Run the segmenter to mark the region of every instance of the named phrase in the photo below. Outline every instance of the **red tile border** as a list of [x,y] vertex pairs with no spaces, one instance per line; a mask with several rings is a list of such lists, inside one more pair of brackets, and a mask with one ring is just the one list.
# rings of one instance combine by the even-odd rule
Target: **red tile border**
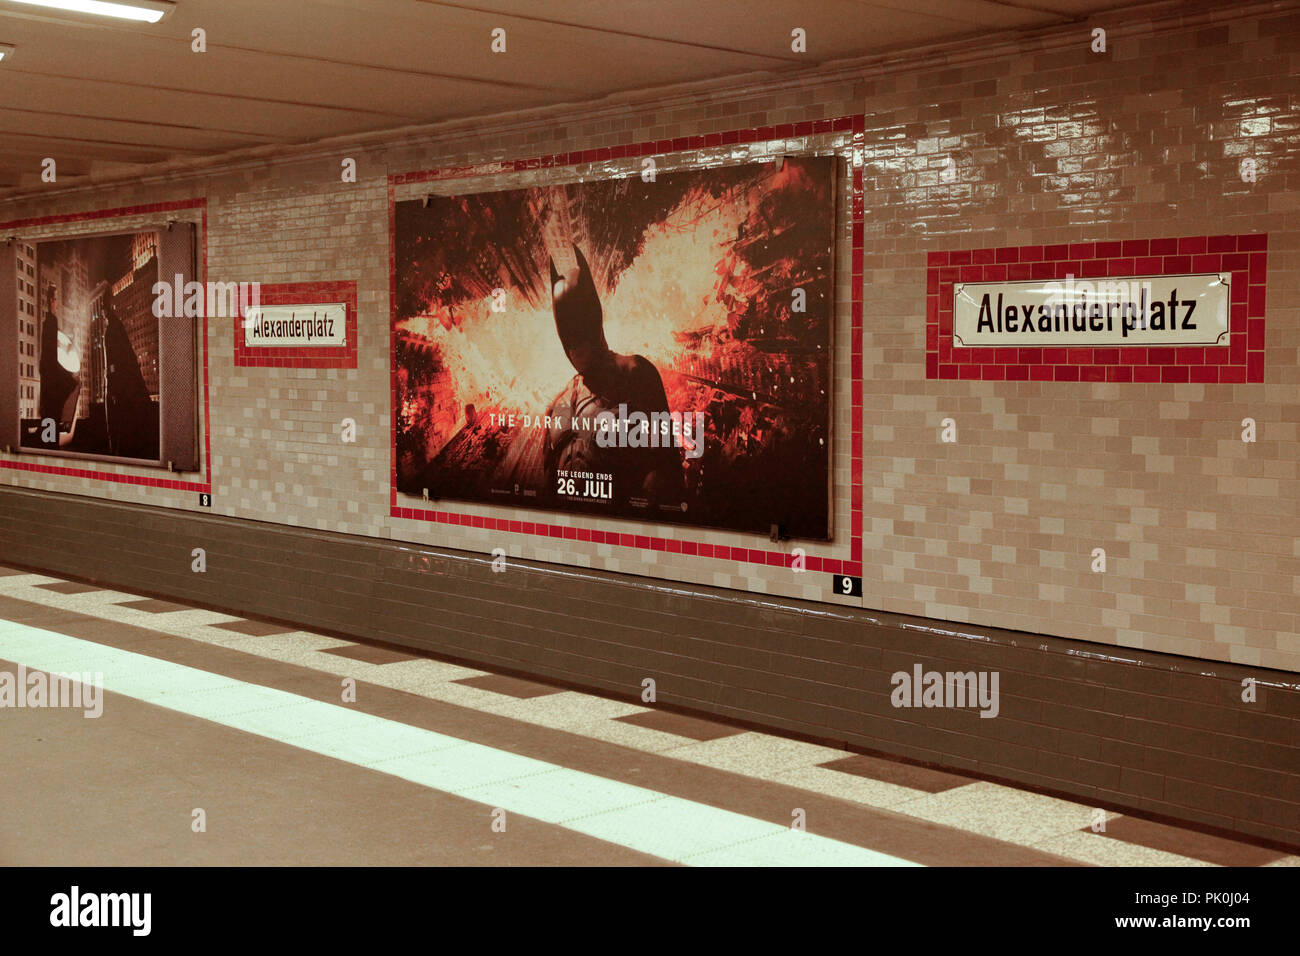
[[[621,151],[621,157],[636,157],[777,139],[783,136],[844,132],[852,133],[851,151],[860,158],[865,128],[865,116],[855,115],[805,124],[745,129],[655,142],[630,143],[604,150],[563,153],[524,159],[404,173],[388,176],[390,297],[390,356],[395,350],[396,271],[395,266],[395,197],[397,185],[478,177],[523,170],[590,163]],[[390,515],[395,518],[561,539],[584,540],[620,547],[699,556],[733,563],[785,567],[791,560],[790,552],[706,544],[702,542],[561,526],[516,518],[476,516],[449,510],[435,510],[400,506],[396,480],[396,415],[390,413],[390,447],[392,454],[390,481]],[[850,559],[805,557],[806,571],[858,576],[862,573],[863,486],[862,378],[863,244],[864,222],[863,171],[859,161],[851,161],[851,280],[852,284],[850,349],[853,374],[851,381],[851,412]],[[390,409],[397,408],[397,374],[392,367]]]
[[[926,323],[926,378],[946,380],[1130,382],[1139,383],[1259,383],[1264,381],[1264,351],[1267,233],[1028,246],[929,252],[927,262]],[[1229,344],[1221,347],[1051,347],[1017,348],[961,347],[952,345],[952,291],[954,283],[1062,278],[1070,274],[1083,278],[1113,278],[1186,272],[1229,272],[1233,276],[1229,322]]]
[[347,306],[346,341],[344,348],[258,348],[245,346],[242,325],[242,310],[234,317],[234,363],[236,367],[262,367],[296,369],[357,369],[357,283],[353,281],[329,281],[322,282],[263,284],[259,286],[261,303],[267,305],[294,305],[333,302],[342,302]]
[[[204,481],[185,481],[145,475],[122,474],[91,469],[40,464],[21,460],[0,460],[0,467],[16,471],[80,478],[154,488],[212,494],[212,474],[209,352],[208,345],[208,320],[205,312],[202,318],[201,341],[204,458],[202,462]],[[206,198],[193,198],[184,200],[0,222],[0,230],[106,220],[193,209],[201,209],[200,242],[203,274],[202,281],[207,281],[207,243],[208,223]]]

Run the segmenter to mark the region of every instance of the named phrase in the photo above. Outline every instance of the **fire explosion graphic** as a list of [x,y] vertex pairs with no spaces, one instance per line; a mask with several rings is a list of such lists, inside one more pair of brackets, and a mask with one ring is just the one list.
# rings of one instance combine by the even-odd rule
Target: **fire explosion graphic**
[[[832,305],[833,158],[804,159],[660,174],[655,181],[615,180],[402,202],[397,205],[396,411],[398,489],[407,494],[466,500],[766,533],[774,523],[794,537],[827,539]],[[631,376],[633,393],[667,401],[663,412],[704,416],[703,452],[641,450],[657,456],[652,467],[628,456],[604,458],[595,449],[566,457],[558,449],[582,446],[584,425],[559,398],[567,393],[590,396],[583,408],[611,407],[620,388],[617,375]],[[575,255],[588,272],[605,341],[619,359],[613,384],[579,372],[558,331],[552,277],[575,268]],[[554,494],[557,474],[609,480],[616,493],[604,498]],[[564,471],[556,461],[579,462],[587,471]]]

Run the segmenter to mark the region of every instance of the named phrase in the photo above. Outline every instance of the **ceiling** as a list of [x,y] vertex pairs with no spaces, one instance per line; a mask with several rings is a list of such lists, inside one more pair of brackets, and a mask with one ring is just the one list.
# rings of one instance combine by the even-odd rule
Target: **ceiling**
[[[129,173],[149,164],[199,159],[250,147],[294,143],[603,98],[677,84],[757,72],[795,71],[820,64],[996,31],[1053,26],[1106,9],[1138,5],[1137,0],[466,0],[178,0],[171,14],[156,26],[61,13],[7,0],[0,0],[0,42],[16,49],[0,63],[0,189],[38,187],[42,158],[54,157],[61,186],[89,174]],[[807,53],[791,52],[791,30],[806,30]],[[506,30],[506,53],[490,52],[492,30]],[[207,53],[191,52],[193,29],[206,31]]]

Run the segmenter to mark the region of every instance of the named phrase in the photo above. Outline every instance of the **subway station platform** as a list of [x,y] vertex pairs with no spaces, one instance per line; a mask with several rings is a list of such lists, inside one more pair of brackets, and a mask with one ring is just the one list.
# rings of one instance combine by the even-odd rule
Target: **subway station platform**
[[8,865],[446,865],[1297,866],[1300,855],[1111,812],[1100,828],[1095,808],[1032,792],[442,662],[434,658],[10,568],[0,568],[0,672],[101,672],[104,694],[97,718],[78,708],[7,707],[0,745],[0,863]]
[[565,924],[578,941],[677,940],[663,913],[705,914],[704,868],[728,868],[722,930],[885,923],[902,938],[970,946],[976,932],[1037,945],[1135,929],[1268,930],[1290,925],[1285,871],[1300,857],[1300,0],[15,0],[0,0],[0,922],[35,932],[129,932],[190,946],[222,919],[245,947],[272,921],[302,948],[335,929],[520,928]]

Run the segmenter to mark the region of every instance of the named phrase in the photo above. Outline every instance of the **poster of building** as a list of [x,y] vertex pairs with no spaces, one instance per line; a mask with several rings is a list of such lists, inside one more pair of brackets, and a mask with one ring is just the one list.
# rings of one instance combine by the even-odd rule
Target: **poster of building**
[[19,436],[23,448],[87,456],[132,459],[155,463],[160,459],[160,329],[154,308],[155,286],[159,281],[159,234],[155,230],[117,235],[74,238],[36,243],[36,339],[33,359],[34,400],[23,400]]
[[829,539],[835,158],[809,157],[408,201],[396,204],[394,371],[397,488],[409,495],[762,533],[776,525],[791,538]]

